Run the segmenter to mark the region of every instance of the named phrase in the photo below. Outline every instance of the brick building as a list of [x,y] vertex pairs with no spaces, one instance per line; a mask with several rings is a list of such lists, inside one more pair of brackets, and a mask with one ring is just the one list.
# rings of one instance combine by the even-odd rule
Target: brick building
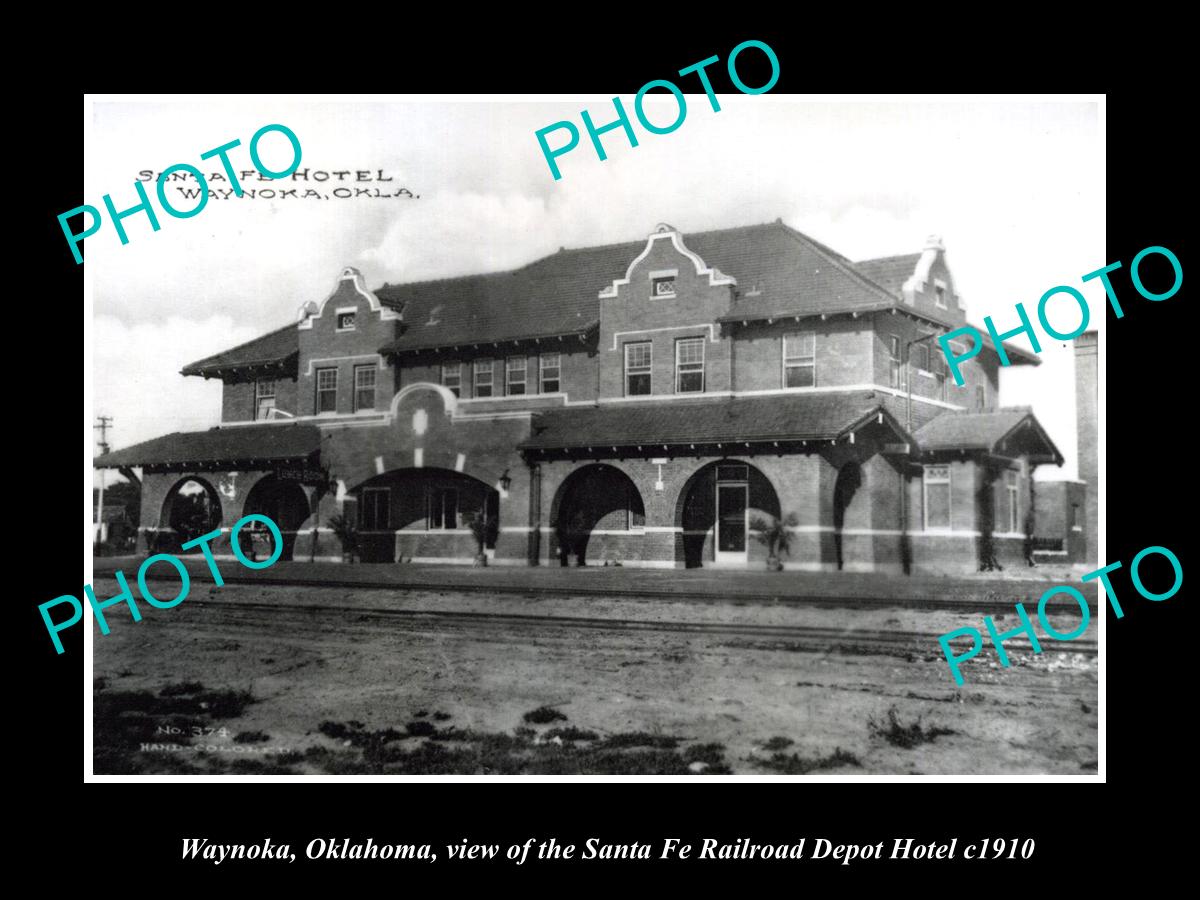
[[[972,571],[991,563],[1023,565],[1033,529],[1032,476],[1037,465],[1062,463],[1061,455],[1029,409],[999,407],[999,362],[990,345],[964,366],[965,385],[955,386],[933,337],[967,321],[939,240],[931,237],[922,253],[855,262],[779,222],[686,235],[664,224],[640,242],[561,251],[511,271],[369,288],[357,270],[345,268],[327,298],[304,305],[293,324],[183,368],[183,374],[223,380],[222,425],[209,431],[169,435],[99,457],[97,466],[142,471],[142,547],[156,537],[179,541],[178,505],[226,530],[247,512],[266,512],[283,528],[287,559],[342,559],[327,520],[341,511],[359,524],[364,561],[471,562],[476,548],[463,516],[474,511],[490,522],[486,553],[498,564],[595,564],[763,567],[766,554],[753,525],[795,514],[788,567],[810,569]],[[1012,364],[1038,364],[1035,354],[1006,344]]]

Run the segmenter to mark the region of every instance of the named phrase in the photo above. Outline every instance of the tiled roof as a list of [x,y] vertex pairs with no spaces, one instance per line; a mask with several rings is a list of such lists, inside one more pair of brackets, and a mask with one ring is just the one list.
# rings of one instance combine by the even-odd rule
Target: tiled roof
[[[383,303],[402,310],[407,331],[384,350],[429,348],[583,332],[599,321],[599,292],[625,275],[631,262],[644,250],[646,240],[561,251],[512,271],[382,287],[375,292]],[[895,305],[896,298],[859,272],[847,258],[778,222],[681,235],[684,244],[707,264],[738,280],[739,298],[727,319],[762,318],[772,315],[806,315],[820,312],[881,309]]]
[[99,456],[92,464],[99,469],[150,465],[175,465],[186,466],[254,460],[273,461],[304,459],[315,453],[320,447],[320,430],[315,426],[304,424],[265,424],[216,428],[199,432],[176,432]]
[[1002,408],[993,412],[962,412],[945,414],[933,419],[918,430],[914,436],[918,445],[924,451],[958,449],[980,449],[995,453],[1002,441],[1028,422],[1038,441],[1044,444],[1049,453],[1061,460],[1062,456],[1028,407]]
[[[689,400],[681,399],[671,403],[633,402],[591,407],[567,407],[542,413],[533,418],[531,436],[520,447],[531,449],[672,445],[832,439],[838,438],[881,411],[880,399],[873,391],[852,391],[843,393],[823,392]],[[899,428],[889,415],[885,416],[898,432]]]
[[917,253],[859,261],[852,264],[858,271],[893,294],[899,294],[903,284],[914,272],[922,254]]
[[180,373],[184,375],[213,375],[219,370],[226,371],[250,365],[291,364],[294,368],[298,355],[298,327],[293,323],[230,349],[185,366]]

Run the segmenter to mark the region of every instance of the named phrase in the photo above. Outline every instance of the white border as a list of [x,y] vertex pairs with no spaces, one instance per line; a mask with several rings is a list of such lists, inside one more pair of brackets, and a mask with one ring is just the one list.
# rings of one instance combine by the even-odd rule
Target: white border
[[[308,784],[354,782],[662,782],[683,781],[691,783],[780,782],[900,783],[917,781],[953,783],[1105,783],[1107,758],[1106,651],[1106,615],[1098,615],[1099,645],[1098,769],[1095,775],[872,775],[568,776],[541,775],[441,776],[184,776],[162,775],[130,776],[98,775],[92,774],[92,690],[93,628],[84,627],[85,664],[81,688],[84,696],[83,770],[85,783],[133,782],[140,783],[187,782],[295,782]],[[730,108],[747,101],[759,104],[792,103],[929,103],[1088,102],[1098,104],[1100,158],[1106,164],[1107,97],[1102,94],[1005,94],[983,95],[945,94],[762,94],[751,98],[721,97]],[[240,99],[345,104],[391,102],[448,104],[488,102],[588,102],[611,103],[611,95],[548,94],[544,95],[516,94],[477,95],[455,94],[297,94],[293,95],[246,95]],[[92,273],[85,263],[84,274],[84,538],[85,584],[93,583],[92,534],[92,499],[95,413],[92,338],[95,294]],[[159,103],[230,102],[226,94],[119,94],[85,94],[83,101],[85,196],[101,196],[107,188],[97,182],[87,162],[96,143],[93,125],[93,104],[106,102]],[[1104,319],[1098,323],[1098,565],[1107,559],[1106,350]],[[1098,579],[1095,587],[1099,610],[1105,610],[1107,602]],[[1104,180],[1093,187],[1102,203],[1107,193]]]

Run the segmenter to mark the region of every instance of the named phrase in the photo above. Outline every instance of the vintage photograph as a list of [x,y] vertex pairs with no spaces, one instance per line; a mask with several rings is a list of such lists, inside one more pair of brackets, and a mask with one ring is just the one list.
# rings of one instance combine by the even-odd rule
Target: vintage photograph
[[[158,218],[137,211],[87,237],[92,367],[94,594],[100,602],[120,595],[122,572],[142,617],[122,602],[106,607],[107,634],[91,618],[91,756],[94,776],[917,776],[1097,775],[1099,610],[1076,639],[1052,640],[1034,615],[1042,593],[1100,567],[1098,387],[1104,286],[1081,277],[1105,265],[1104,132],[1099,102],[981,97],[874,99],[729,94],[714,112],[703,94],[688,95],[686,125],[666,135],[630,125],[588,134],[619,117],[611,98],[295,98],[96,99],[87,142],[87,204],[133,208],[143,187]],[[1091,326],[1070,341],[1048,336],[1038,317],[1039,299],[1057,284],[1077,288],[1093,307]],[[537,131],[571,122],[581,141],[549,167]],[[967,627],[983,634],[978,654],[951,667],[939,637]],[[191,581],[186,600],[166,609],[145,602],[137,574],[158,599],[180,593],[181,572],[155,554],[181,559]],[[1046,610],[1058,633],[1075,631],[1085,611],[1061,595]],[[1065,295],[1045,308],[1056,331],[1073,332],[1081,310]],[[667,93],[644,99],[655,122],[673,118],[677,100]],[[969,327],[953,339],[961,385],[937,338]],[[201,154],[236,140],[228,162]],[[1014,607],[1020,602],[1033,618],[1034,642]]]

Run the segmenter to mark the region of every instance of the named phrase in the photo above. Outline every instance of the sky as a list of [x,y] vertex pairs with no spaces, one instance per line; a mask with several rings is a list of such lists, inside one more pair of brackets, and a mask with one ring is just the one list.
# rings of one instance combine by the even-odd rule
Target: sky
[[[560,248],[640,240],[662,221],[688,232],[781,220],[853,259],[920,252],[929,234],[942,236],[948,263],[972,323],[991,314],[1002,331],[1020,324],[1013,305],[1021,301],[1034,319],[1039,298],[1054,285],[1073,285],[1089,299],[1094,327],[1103,328],[1104,288],[1080,277],[1112,261],[1105,259],[1104,140],[1097,102],[950,100],[852,102],[769,94],[719,96],[721,111],[713,112],[704,94],[687,95],[687,115],[677,131],[657,136],[634,124],[640,145],[632,147],[619,129],[602,136],[609,159],[598,160],[579,121],[586,107],[598,125],[615,118],[611,97],[484,100],[234,98],[95,102],[85,149],[85,202],[101,208],[107,192],[118,211],[135,205],[138,174],[188,162],[206,174],[223,170],[217,158],[201,162],[200,153],[240,139],[229,155],[236,171],[250,171],[249,139],[263,125],[282,122],[297,135],[311,180],[245,181],[246,189],[297,189],[297,197],[213,200],[191,219],[164,215],[147,180],[161,228],[155,233],[143,213],[124,219],[130,243],[122,246],[110,220],[86,244],[86,274],[92,285],[93,414],[114,417],[108,440],[115,449],[174,431],[205,429],[220,422],[221,382],[179,375],[182,366],[294,321],[301,305],[327,297],[345,265],[359,267],[369,286],[517,267]],[[1076,477],[1073,347],[1042,336],[1042,365],[1001,371],[1001,404],[1030,405],[1068,461],[1062,468],[1039,468],[1039,478]],[[534,132],[563,119],[573,121],[582,133],[580,146],[558,158],[563,178],[554,181]],[[278,170],[292,158],[286,139],[275,132],[260,143],[262,163]],[[405,187],[413,196],[301,199],[306,189],[324,196],[339,186],[389,194]],[[650,121],[669,124],[678,110],[666,94],[645,106]],[[1073,303],[1059,300],[1049,319],[1062,332],[1079,322]],[[176,190],[193,182],[170,182],[167,196],[182,210],[195,205]],[[343,181],[315,182],[315,172],[350,171]]]

